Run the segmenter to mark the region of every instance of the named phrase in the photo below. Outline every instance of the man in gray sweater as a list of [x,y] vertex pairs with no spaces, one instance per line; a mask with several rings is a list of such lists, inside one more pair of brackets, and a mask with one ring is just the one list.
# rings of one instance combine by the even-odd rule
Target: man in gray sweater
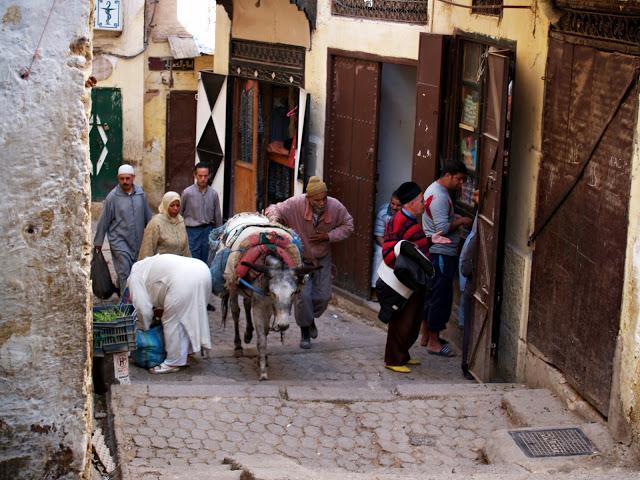
[[458,161],[452,161],[445,165],[440,178],[431,184],[424,193],[425,210],[422,219],[424,232],[428,238],[438,233],[450,239],[451,243],[446,244],[434,243],[430,248],[431,261],[435,270],[435,274],[430,298],[426,300],[425,311],[425,318],[423,322],[421,345],[426,346],[430,354],[445,356],[455,356],[449,346],[440,339],[439,332],[446,328],[446,324],[451,314],[453,298],[453,281],[458,269],[458,250],[460,239],[459,229],[463,226],[471,226],[472,219],[455,214],[453,202],[450,193],[461,189],[467,177],[467,170],[464,164]]

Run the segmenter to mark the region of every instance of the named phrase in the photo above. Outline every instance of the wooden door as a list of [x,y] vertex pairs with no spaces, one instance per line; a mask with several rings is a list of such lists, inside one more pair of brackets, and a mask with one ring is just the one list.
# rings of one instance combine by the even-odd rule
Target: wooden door
[[[550,38],[547,63],[543,124],[542,158],[538,182],[536,225],[543,225],[568,186],[575,182],[585,158],[603,130],[604,135],[575,187],[537,238],[533,255],[527,338],[555,366],[562,371],[572,386],[604,415],[608,414],[614,354],[619,327],[626,252],[632,154],[638,104],[637,84],[624,100],[624,93],[637,74],[640,58],[573,44],[560,39]],[[614,118],[604,131],[605,125],[612,114]]]
[[412,166],[412,180],[419,184],[424,190],[438,177],[439,161],[439,150],[441,115],[441,84],[444,66],[443,60],[445,55],[447,37],[443,35],[426,33],[420,32],[418,65],[416,87],[416,112],[414,136],[414,146]]
[[376,62],[335,55],[331,57],[327,103],[327,129],[325,159],[325,176],[329,189],[329,194],[342,202],[353,217],[355,230],[353,235],[347,240],[334,245],[333,252],[333,262],[337,269],[335,284],[362,297],[369,297],[372,247],[372,231],[374,211],[380,72],[380,64]]
[[165,191],[174,191],[181,194],[184,189],[194,182],[193,169],[195,162],[196,114],[197,103],[195,91],[170,91],[167,97],[166,142]]
[[238,117],[234,124],[235,130],[233,152],[233,212],[236,213],[256,210],[257,189],[257,181],[258,127],[259,85],[257,81],[240,79],[236,79],[236,88],[234,93],[237,107],[235,111]]
[[103,200],[117,183],[117,171],[122,162],[122,147],[123,143],[122,120],[122,97],[120,88],[100,88],[92,88],[91,94],[92,98],[92,108],[90,121],[89,138],[91,167],[91,193],[92,201]]
[[478,240],[473,279],[474,283],[469,345],[468,368],[475,377],[482,381],[490,381],[493,377],[494,364],[492,356],[495,350],[498,332],[494,327],[498,322],[500,310],[503,241],[502,212],[506,196],[504,190],[508,164],[507,124],[509,101],[510,64],[512,60],[512,51],[494,51],[490,48],[487,56],[484,101],[481,124],[479,155],[479,168],[477,180],[481,199],[477,214],[477,229]]

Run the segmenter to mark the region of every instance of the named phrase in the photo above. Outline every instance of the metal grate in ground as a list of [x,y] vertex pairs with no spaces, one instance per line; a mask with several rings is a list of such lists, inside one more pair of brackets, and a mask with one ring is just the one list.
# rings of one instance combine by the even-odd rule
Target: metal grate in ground
[[510,435],[527,457],[532,458],[585,455],[589,455],[597,453],[597,449],[580,428],[559,428],[557,429],[548,429],[517,431],[509,431]]

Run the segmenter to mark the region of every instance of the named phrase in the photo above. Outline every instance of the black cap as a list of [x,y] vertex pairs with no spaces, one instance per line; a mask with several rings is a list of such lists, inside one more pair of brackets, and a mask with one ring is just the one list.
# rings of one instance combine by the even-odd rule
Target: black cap
[[395,192],[401,204],[405,204],[411,201],[416,197],[422,193],[422,189],[417,183],[413,182],[406,182],[401,184]]

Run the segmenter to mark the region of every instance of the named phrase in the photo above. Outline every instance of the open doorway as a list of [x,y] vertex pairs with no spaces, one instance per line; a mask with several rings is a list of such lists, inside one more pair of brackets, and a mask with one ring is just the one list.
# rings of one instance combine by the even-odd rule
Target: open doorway
[[[377,211],[388,202],[391,194],[401,183],[411,180],[415,113],[416,81],[417,72],[415,66],[383,63],[381,70],[380,105],[376,192],[375,205]],[[427,186],[420,184],[423,189]]]
[[232,198],[233,212],[259,211],[270,204],[282,201],[293,195],[296,176],[296,154],[298,149],[300,88],[242,78],[235,78],[232,138],[232,171],[233,179]]

